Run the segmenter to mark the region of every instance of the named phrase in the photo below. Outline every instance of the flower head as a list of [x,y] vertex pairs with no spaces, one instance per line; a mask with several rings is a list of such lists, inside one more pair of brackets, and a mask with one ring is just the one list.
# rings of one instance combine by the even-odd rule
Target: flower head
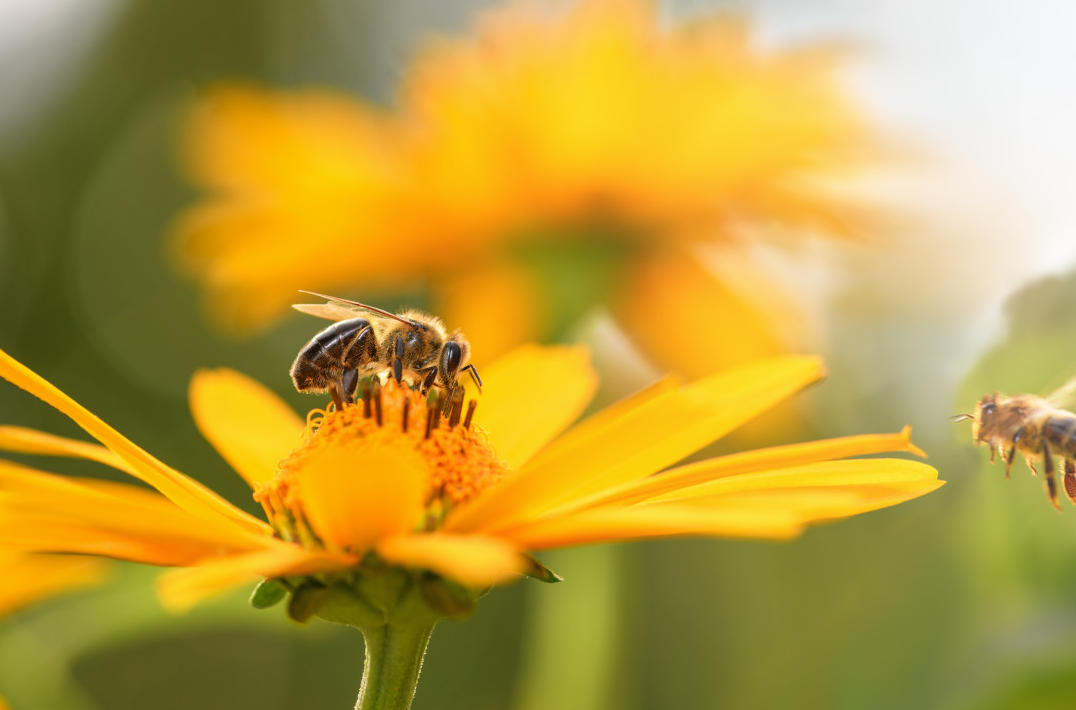
[[387,569],[479,589],[525,573],[549,577],[529,553],[558,546],[666,536],[703,535],[784,539],[798,535],[806,525],[893,505],[940,487],[934,468],[904,459],[849,459],[845,457],[893,450],[919,453],[907,433],[857,436],[746,452],[679,465],[680,460],[819,378],[822,365],[812,357],[784,357],[742,366],[687,385],[668,379],[564,431],[588,403],[596,382],[581,349],[527,347],[487,368],[485,393],[478,404],[426,398],[394,382],[367,384],[358,403],[310,414],[306,424],[262,386],[228,369],[200,372],[191,383],[191,405],[198,427],[254,489],[268,520],[255,519],[136,446],[29,370],[0,351],[0,375],[63,411],[102,444],[95,445],[13,427],[0,429],[0,447],[20,452],[88,458],[129,473],[155,489],[84,479],[69,479],[11,464],[0,465],[0,546],[27,552],[74,552],[183,568],[162,578],[163,600],[177,607],[256,576],[282,580],[293,593],[293,605],[316,611],[304,589],[361,591]]
[[[873,139],[835,81],[833,48],[767,53],[754,47],[746,24],[727,18],[664,28],[646,0],[589,0],[564,13],[513,6],[485,18],[471,37],[426,43],[399,89],[398,109],[387,111],[326,91],[273,92],[247,85],[222,85],[208,92],[190,120],[186,150],[193,180],[209,193],[182,217],[175,228],[181,257],[209,293],[217,316],[233,327],[257,327],[283,312],[298,287],[331,291],[429,285],[438,312],[462,327],[486,358],[526,341],[557,338],[593,307],[605,306],[645,350],[662,364],[691,376],[789,350],[796,311],[746,249],[760,234],[779,231],[844,237],[863,233],[863,215],[831,187],[862,163]],[[734,351],[702,338],[686,357],[647,325],[661,322],[673,331],[716,321],[743,333]]]

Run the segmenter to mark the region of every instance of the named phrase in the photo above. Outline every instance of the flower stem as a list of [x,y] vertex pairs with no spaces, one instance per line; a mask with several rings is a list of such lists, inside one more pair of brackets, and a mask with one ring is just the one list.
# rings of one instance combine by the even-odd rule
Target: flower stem
[[364,627],[362,631],[365,639],[366,649],[363,678],[356,710],[408,710],[414,697],[423,658],[435,623],[402,625],[388,624]]

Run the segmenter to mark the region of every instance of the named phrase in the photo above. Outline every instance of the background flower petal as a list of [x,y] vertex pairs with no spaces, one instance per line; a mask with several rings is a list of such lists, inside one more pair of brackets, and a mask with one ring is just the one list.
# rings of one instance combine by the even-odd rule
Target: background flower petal
[[[737,252],[727,256],[738,263],[729,270],[739,278],[723,278],[705,269],[696,257],[684,250],[670,250],[635,262],[627,279],[631,287],[620,290],[614,311],[619,324],[652,360],[663,368],[694,379],[744,362],[786,353],[798,339],[790,336],[801,328],[802,317],[773,284],[767,284],[761,273]],[[670,337],[670,333],[690,334],[681,338]]]

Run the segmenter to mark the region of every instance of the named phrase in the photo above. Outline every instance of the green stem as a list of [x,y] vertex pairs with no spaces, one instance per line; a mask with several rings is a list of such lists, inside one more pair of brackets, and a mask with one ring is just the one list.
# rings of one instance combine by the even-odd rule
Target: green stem
[[363,679],[355,710],[408,710],[415,694],[423,658],[435,623],[402,625],[386,624],[362,628],[366,646]]

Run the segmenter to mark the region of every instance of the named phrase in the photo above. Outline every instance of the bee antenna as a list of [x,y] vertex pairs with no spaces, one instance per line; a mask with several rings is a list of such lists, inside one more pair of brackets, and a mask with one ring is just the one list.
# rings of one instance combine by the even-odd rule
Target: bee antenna
[[951,416],[951,421],[958,422],[969,419],[974,419],[974,415],[968,414],[959,414]]
[[477,372],[477,370],[473,364],[470,364],[463,368],[463,369],[468,371],[472,379],[475,383],[477,387],[480,395],[482,391],[482,382]]

